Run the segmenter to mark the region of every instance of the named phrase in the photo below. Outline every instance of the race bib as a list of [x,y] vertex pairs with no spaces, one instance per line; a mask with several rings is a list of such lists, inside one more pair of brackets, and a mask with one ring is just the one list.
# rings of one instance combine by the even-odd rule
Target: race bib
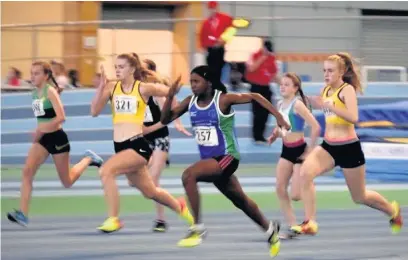
[[146,106],[145,113],[144,122],[149,123],[149,122],[153,122],[153,117],[149,106]]
[[34,99],[32,103],[32,107],[35,117],[42,116],[46,115],[45,114],[45,113],[42,100],[40,99]]
[[287,113],[281,113],[282,116],[286,122],[290,125],[290,121],[289,117]]
[[[323,108],[323,113],[327,116],[331,116],[335,115],[331,110],[327,108]],[[331,99],[324,101],[325,104],[329,104],[334,105],[334,104],[333,100],[329,100]]]
[[136,98],[133,96],[126,96],[122,95],[120,96],[115,96],[114,99],[114,104],[115,112],[118,114],[136,114],[137,112],[137,106],[138,104]]
[[197,143],[202,146],[218,146],[218,137],[217,132],[215,127],[211,126],[200,126],[195,128],[195,135]]

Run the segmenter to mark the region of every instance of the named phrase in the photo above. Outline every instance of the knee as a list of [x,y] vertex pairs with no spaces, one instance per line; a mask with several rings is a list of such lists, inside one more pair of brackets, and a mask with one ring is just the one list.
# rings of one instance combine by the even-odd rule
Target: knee
[[112,173],[108,167],[104,166],[102,166],[99,170],[98,172],[102,182],[104,183],[105,182],[110,178],[113,176]]
[[189,183],[193,181],[195,181],[196,177],[195,179],[195,174],[191,171],[188,169],[184,171],[182,175],[182,181],[184,186],[185,186]]
[[30,182],[34,181],[33,180],[34,174],[35,172],[29,167],[24,167],[22,173],[22,177],[23,181]]
[[301,199],[301,197],[300,192],[291,192],[291,200],[294,201],[300,201]]
[[351,194],[352,199],[354,203],[359,204],[364,204],[365,202],[365,192],[361,192],[363,193],[353,194]]
[[276,191],[278,198],[283,199],[288,198],[288,193],[286,187],[285,187],[282,185],[277,185],[276,190]]
[[300,179],[302,187],[309,186],[311,186],[313,183],[314,176],[316,175],[316,171],[315,168],[310,165],[308,165],[304,163],[300,169]]

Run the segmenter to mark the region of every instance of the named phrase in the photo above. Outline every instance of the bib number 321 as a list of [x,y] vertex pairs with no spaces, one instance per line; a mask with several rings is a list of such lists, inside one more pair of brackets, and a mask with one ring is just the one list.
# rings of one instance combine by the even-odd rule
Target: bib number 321
[[136,114],[137,110],[137,102],[135,97],[121,96],[116,96],[114,101],[114,105],[116,113],[129,114]]
[[196,127],[195,130],[195,134],[197,143],[202,146],[218,146],[218,136],[215,127]]

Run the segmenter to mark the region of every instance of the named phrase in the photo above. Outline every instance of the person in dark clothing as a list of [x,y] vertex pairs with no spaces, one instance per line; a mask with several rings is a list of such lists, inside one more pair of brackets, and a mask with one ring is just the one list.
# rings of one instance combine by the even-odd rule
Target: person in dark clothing
[[[272,43],[268,40],[264,40],[261,48],[251,56],[246,66],[245,78],[251,85],[250,92],[260,94],[269,101],[271,102],[273,97],[273,93],[270,88],[269,83],[275,79],[277,72],[277,67]],[[253,121],[252,132],[254,142],[266,144],[266,140],[264,134],[269,115],[268,111],[255,102],[252,102]]]
[[207,51],[206,62],[209,67],[214,78],[215,79],[221,80],[222,69],[225,64],[224,56],[225,54],[225,42],[232,37],[227,36],[229,30],[233,25],[233,19],[230,15],[220,12],[218,8],[218,3],[215,1],[209,1],[208,4],[208,8],[210,12],[210,16],[205,20],[201,28],[200,35],[200,43],[202,48]]

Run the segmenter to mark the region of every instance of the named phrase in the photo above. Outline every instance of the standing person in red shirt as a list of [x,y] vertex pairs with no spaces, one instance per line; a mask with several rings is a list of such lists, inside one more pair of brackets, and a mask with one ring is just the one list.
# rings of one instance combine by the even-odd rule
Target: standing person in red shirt
[[221,80],[221,75],[222,69],[225,63],[224,59],[225,49],[225,45],[227,38],[223,35],[231,26],[232,28],[233,18],[227,14],[220,12],[218,4],[216,1],[211,1],[207,4],[210,14],[210,15],[204,22],[201,28],[200,35],[200,41],[201,47],[207,51],[207,64],[212,71],[214,76],[214,80]]
[[[246,65],[245,79],[251,84],[251,92],[260,94],[271,102],[273,95],[269,85],[272,80],[274,80],[277,73],[277,67],[275,57],[273,53],[273,46],[270,40],[264,40],[263,45],[259,50],[252,55]],[[267,111],[256,103],[252,102],[253,121],[252,132],[254,141],[258,143],[267,143],[264,134],[268,117],[268,111]]]

